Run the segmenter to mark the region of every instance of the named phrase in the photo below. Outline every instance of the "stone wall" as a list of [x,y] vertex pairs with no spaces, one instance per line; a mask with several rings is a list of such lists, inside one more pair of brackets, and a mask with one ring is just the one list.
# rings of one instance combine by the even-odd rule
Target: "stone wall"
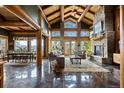
[[[114,10],[113,6],[106,5],[102,7],[97,11],[97,13],[95,15],[94,19],[94,23],[93,23],[95,27],[95,24],[101,21],[103,22],[103,30],[105,34],[104,38],[98,40],[94,40],[93,43],[94,47],[96,45],[103,45],[104,49],[103,47],[103,54],[100,59],[101,59],[102,63],[112,64],[113,55],[114,49],[113,51],[114,47],[114,34],[113,27],[114,29],[113,25],[114,27],[114,22],[113,18],[114,20],[114,17],[113,8]],[[97,59],[95,55],[94,58],[95,59]],[[102,60],[103,59],[105,60]]]

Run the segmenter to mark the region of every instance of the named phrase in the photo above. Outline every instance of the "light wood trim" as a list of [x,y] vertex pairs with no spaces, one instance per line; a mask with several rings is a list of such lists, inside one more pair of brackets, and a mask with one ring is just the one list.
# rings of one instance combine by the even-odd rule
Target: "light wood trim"
[[42,17],[44,18],[47,23],[49,28],[51,29],[51,26],[45,15],[44,10],[43,12],[42,6],[38,6],[39,10],[40,9]]
[[82,14],[78,20],[78,22],[80,22],[86,14],[88,11],[92,6],[90,5],[88,5],[85,10],[84,10]]
[[27,34],[32,34],[36,35],[36,32],[23,32],[25,31],[19,32],[15,31],[10,33],[13,35],[20,34],[24,34],[22,35]]
[[23,22],[12,21],[9,21],[5,22],[0,22],[0,27],[31,27]]
[[64,21],[64,5],[62,5],[60,6],[61,10],[61,19],[63,23]]
[[90,38],[88,37],[80,37],[80,40],[90,40]]
[[[68,39],[67,40],[69,39],[70,41],[72,39],[77,41],[77,37],[66,37],[68,36],[64,37],[64,40]],[[51,40],[61,40],[61,37],[51,37]],[[80,40],[90,40],[90,38],[88,37],[80,37]]]
[[120,7],[120,87],[123,88],[124,88],[124,7],[122,4]]
[[28,14],[18,5],[10,5],[12,6],[8,5],[4,5],[4,8],[16,16],[20,19],[23,20],[23,21],[34,29],[36,30],[40,29],[40,27]]

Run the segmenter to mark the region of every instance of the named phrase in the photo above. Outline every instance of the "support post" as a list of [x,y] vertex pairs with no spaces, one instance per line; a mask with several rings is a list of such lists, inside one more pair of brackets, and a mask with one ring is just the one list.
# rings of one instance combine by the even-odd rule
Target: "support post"
[[64,22],[61,22],[60,24],[60,28],[61,32],[60,30],[61,34],[61,44],[63,52],[62,50],[63,54],[64,52]]
[[120,87],[123,88],[124,88],[124,7],[122,4],[120,7]]
[[46,58],[48,58],[49,46],[49,37],[46,37],[45,41],[46,43],[46,47],[45,50],[46,48],[45,53],[46,51],[45,55],[46,53]]
[[79,52],[81,48],[80,43],[80,37],[81,27],[81,23],[79,23],[81,22],[77,23],[78,28],[77,31],[78,29],[77,34],[77,48]]
[[14,41],[13,39],[13,35],[10,33],[8,41],[9,41],[8,44],[8,50],[13,50],[14,51],[15,44],[14,46],[15,39]]
[[28,52],[31,52],[31,42],[30,38],[27,42],[28,48]]
[[42,63],[42,29],[39,29],[37,32],[37,67],[41,67]]

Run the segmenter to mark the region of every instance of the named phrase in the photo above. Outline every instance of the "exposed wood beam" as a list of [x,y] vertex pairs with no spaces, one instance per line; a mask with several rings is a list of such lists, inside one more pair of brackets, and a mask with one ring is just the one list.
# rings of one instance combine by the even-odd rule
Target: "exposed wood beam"
[[11,21],[3,21],[5,22],[0,22],[0,27],[30,27],[30,26],[23,22]]
[[17,27],[23,31],[27,31],[21,27]]
[[49,20],[49,22],[50,22],[59,18],[61,17],[59,16],[58,16],[53,19]]
[[42,5],[42,8],[43,10],[48,8],[52,6],[53,5]]
[[64,22],[70,21],[74,23],[76,22],[74,21],[69,18],[67,18]]
[[66,17],[65,16],[65,21],[67,18],[71,18],[77,21],[77,18],[73,17],[75,16],[70,15]]
[[4,21],[6,21],[5,17],[1,14],[0,15],[1,19]]
[[70,10],[66,12],[63,14],[65,15],[69,13],[73,11]]
[[61,10],[61,19],[63,23],[64,21],[64,5],[62,5],[60,6]]
[[[79,5],[77,6],[84,10],[86,8],[82,6],[83,5]],[[96,14],[92,11],[90,10],[89,10],[88,12],[94,15]]]
[[93,20],[87,17],[83,17],[86,19],[92,22],[93,22]]
[[68,5],[70,6],[64,6],[64,8],[65,12],[71,11],[69,10],[72,9],[72,5]]
[[[93,23],[93,20],[90,19],[86,17],[84,17],[82,21],[85,22],[86,24],[91,25]],[[70,15],[67,16],[65,17],[65,21],[70,20],[70,21],[73,21],[68,18],[72,18],[72,17],[70,17]],[[73,18],[74,20],[76,20],[77,21],[77,19],[74,19],[74,17]],[[77,13],[76,15],[80,16]],[[72,15],[71,16],[72,16]],[[74,22],[74,21],[73,22]]]
[[66,21],[64,22],[69,21],[76,23],[78,21],[70,17],[68,17],[64,20]]
[[20,19],[30,26],[34,29],[36,30],[41,28],[40,27],[27,13],[20,7],[22,6],[16,5],[10,5],[12,6],[8,5],[5,5],[4,8],[10,12],[15,15]]
[[[84,17],[84,18],[92,22],[93,22],[93,20],[85,16]],[[75,15],[82,16],[78,14],[77,14]]]
[[6,27],[0,27],[1,28],[5,29],[6,30],[12,31],[13,30]]
[[65,9],[72,6],[73,5],[65,5]]
[[25,31],[20,31],[22,32],[18,31],[14,31],[10,33],[12,33],[12,35],[20,34],[18,35],[22,34],[24,35],[27,34],[31,34],[36,35],[36,32],[28,31],[29,32]]
[[42,17],[44,18],[47,23],[49,28],[51,28],[51,26],[45,15],[45,13],[43,11],[42,6],[40,6],[38,5],[39,8],[41,12]]
[[59,9],[45,16],[48,17],[49,17],[56,13],[60,12],[60,9]]
[[54,20],[50,21],[50,24],[52,24],[60,20],[60,17],[59,17]]
[[[93,22],[93,20],[85,16],[84,17],[84,18],[92,22]],[[67,12],[66,11],[65,15],[72,12],[71,11],[71,10]],[[75,15],[82,16],[78,14],[77,14]],[[70,15],[69,14],[69,16],[70,16]]]
[[88,11],[91,7],[91,5],[88,5],[85,10],[84,10],[82,14],[78,20],[78,22],[80,22]]
[[[84,18],[86,19],[92,22],[93,22],[93,20],[89,18],[85,17]],[[71,11],[71,10],[67,12],[66,11],[65,15],[72,12]],[[78,14],[77,14],[75,15],[82,16]],[[69,14],[69,16],[70,16],[70,15]]]

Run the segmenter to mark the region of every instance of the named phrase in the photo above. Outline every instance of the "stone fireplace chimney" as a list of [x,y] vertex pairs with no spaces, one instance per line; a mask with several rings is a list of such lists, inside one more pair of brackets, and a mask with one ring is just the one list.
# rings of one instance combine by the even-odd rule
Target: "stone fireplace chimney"
[[[114,49],[114,28],[113,30],[114,26],[114,14],[113,10],[114,8],[113,6],[105,5],[106,6],[102,6],[96,13],[94,19],[93,27],[94,31],[93,29],[95,35],[97,35],[97,38],[99,35],[99,38],[95,39],[93,39],[94,51],[96,51],[95,47],[96,48],[100,48],[101,52],[102,55],[95,55],[93,56],[94,60],[98,61],[100,63],[112,64],[113,55]],[[102,22],[101,27],[102,27],[102,31],[96,34],[95,32],[95,26],[98,25],[99,22]]]

